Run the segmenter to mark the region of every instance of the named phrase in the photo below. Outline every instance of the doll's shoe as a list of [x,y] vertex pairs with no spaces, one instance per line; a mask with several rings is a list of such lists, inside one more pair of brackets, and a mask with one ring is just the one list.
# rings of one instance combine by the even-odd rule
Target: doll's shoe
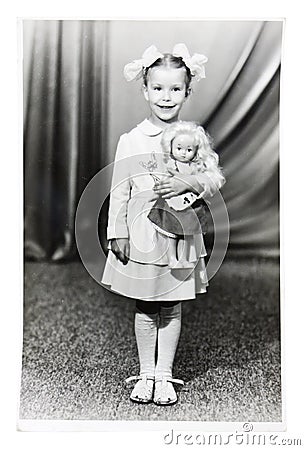
[[179,265],[179,261],[175,258],[169,258],[168,263],[168,267],[172,269],[175,268],[180,268],[176,266]]
[[132,381],[137,381],[135,386],[131,393],[130,398],[133,402],[140,403],[149,403],[153,400],[154,380],[154,376],[147,375],[131,376],[125,380],[126,384]]
[[169,268],[172,269],[192,269],[194,266],[195,265],[187,261],[174,259],[173,260],[169,260],[168,265]]
[[173,383],[184,385],[183,381],[178,379],[174,379],[168,376],[155,377],[155,387],[153,400],[156,405],[161,405],[163,406],[176,404],[177,400],[177,396],[174,388]]
[[194,264],[190,262],[182,260],[177,261],[177,260],[174,262],[169,262],[168,267],[175,270],[178,269],[192,269],[194,268]]
[[193,269],[195,265],[193,265],[195,264],[186,260],[182,261],[181,262],[183,266],[183,268],[188,269]]

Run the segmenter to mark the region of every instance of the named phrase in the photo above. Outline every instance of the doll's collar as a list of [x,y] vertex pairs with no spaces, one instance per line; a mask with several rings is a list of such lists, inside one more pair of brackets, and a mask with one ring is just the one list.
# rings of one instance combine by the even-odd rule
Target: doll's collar
[[162,128],[155,125],[147,119],[146,119],[139,124],[137,126],[143,134],[147,135],[148,136],[156,136],[162,133],[163,131],[163,129]]

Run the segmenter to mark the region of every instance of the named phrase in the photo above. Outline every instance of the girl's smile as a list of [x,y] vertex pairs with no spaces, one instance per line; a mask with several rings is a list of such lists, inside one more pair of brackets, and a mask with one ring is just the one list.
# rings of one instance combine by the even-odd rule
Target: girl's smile
[[177,120],[181,109],[187,97],[187,94],[185,78],[185,68],[180,68],[178,69],[174,68],[156,67],[151,69],[149,73],[147,85],[143,87],[144,96],[148,103],[151,111],[151,115],[150,118],[151,122],[158,126],[164,127],[166,124],[171,123]]

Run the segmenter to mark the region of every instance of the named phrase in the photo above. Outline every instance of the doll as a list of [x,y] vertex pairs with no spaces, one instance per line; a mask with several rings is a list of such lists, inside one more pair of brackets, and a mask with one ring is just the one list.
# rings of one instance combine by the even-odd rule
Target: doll
[[[148,215],[148,219],[152,222],[157,231],[168,237],[168,266],[172,269],[180,269],[193,268],[195,264],[189,261],[189,256],[188,240],[184,237],[201,233],[206,221],[206,211],[204,203],[201,198],[203,193],[200,196],[190,185],[190,191],[184,193],[170,198],[159,198],[154,205]],[[165,128],[161,141],[165,164],[169,173],[183,179],[183,175],[196,175],[204,172],[212,161],[214,164],[218,161],[218,157],[211,147],[211,142],[209,137],[202,127],[192,122],[178,121]],[[182,239],[185,241],[179,247],[182,249],[178,251],[178,241]],[[159,183],[156,179],[155,183]]]

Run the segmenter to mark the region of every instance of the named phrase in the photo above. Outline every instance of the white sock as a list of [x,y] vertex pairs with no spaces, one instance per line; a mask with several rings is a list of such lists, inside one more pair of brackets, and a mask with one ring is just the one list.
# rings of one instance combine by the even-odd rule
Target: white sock
[[174,359],[180,335],[181,325],[181,302],[171,307],[160,307],[160,320],[158,332],[158,354],[157,363],[155,371],[155,376],[172,376],[172,371]]
[[149,314],[142,312],[137,309],[135,316],[135,332],[140,364],[140,375],[148,374],[150,375],[154,375],[155,369],[155,356],[157,337],[157,325],[158,315],[157,313]]

